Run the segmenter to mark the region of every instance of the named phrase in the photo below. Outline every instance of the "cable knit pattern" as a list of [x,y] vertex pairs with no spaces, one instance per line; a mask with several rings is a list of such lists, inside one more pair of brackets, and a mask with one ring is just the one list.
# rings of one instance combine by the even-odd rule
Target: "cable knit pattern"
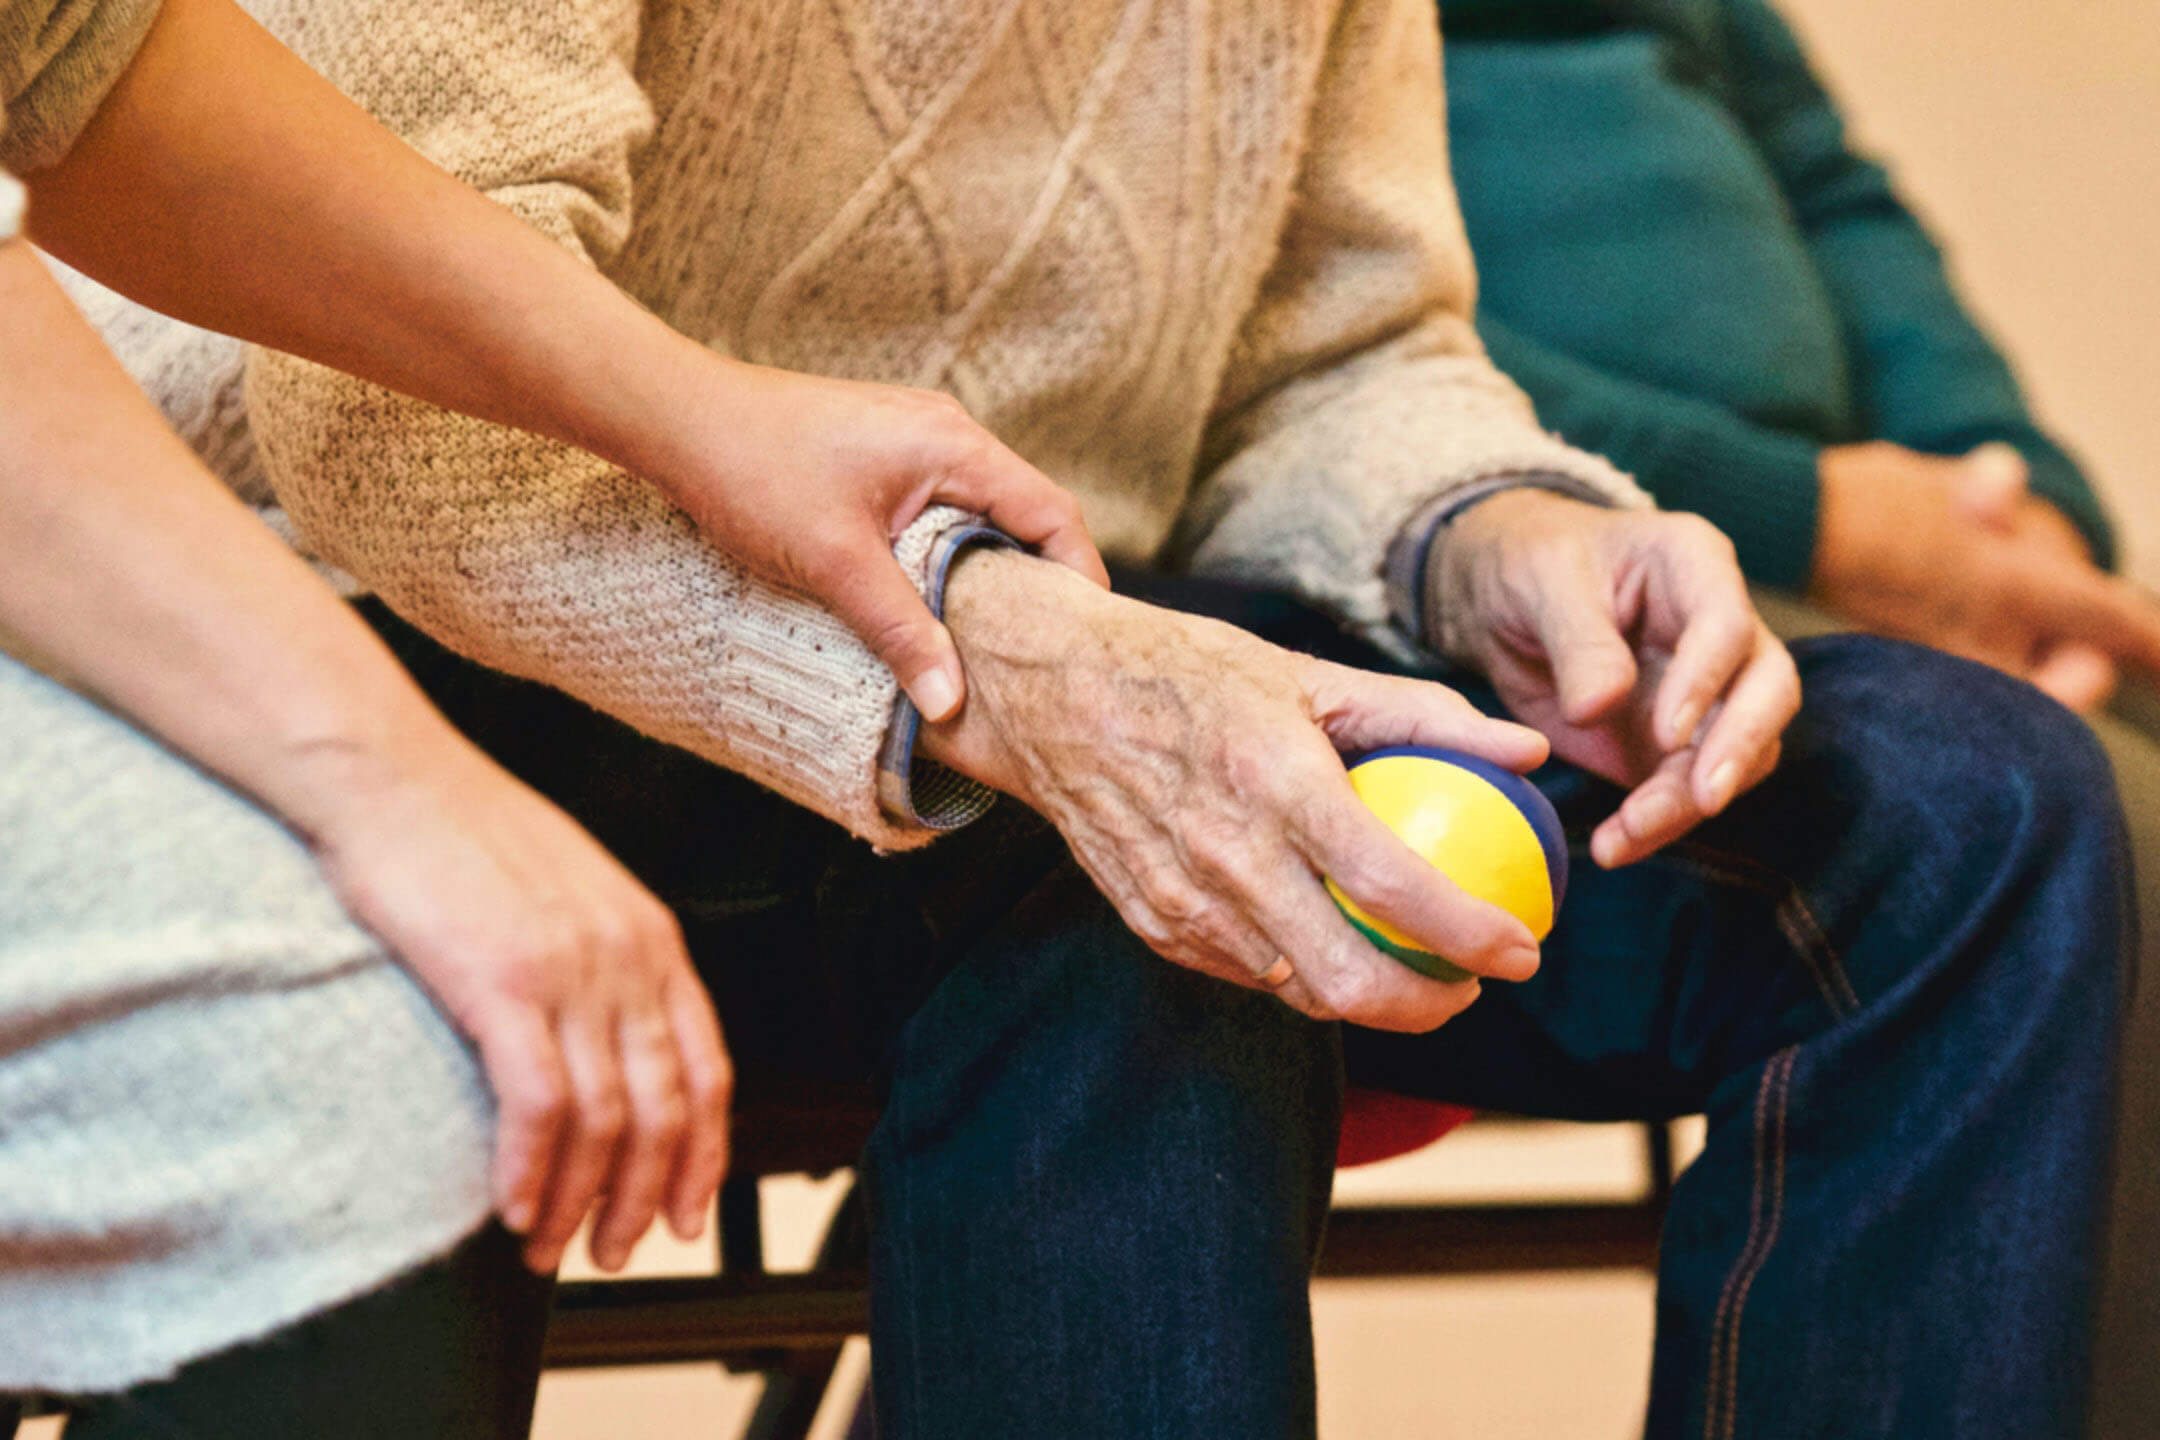
[[[260,17],[328,76],[433,157],[596,265],[674,326],[726,353],[795,369],[943,388],[1080,498],[1106,553],[1294,588],[1362,628],[1384,630],[1383,551],[1397,528],[1436,492],[1520,470],[1569,475],[1620,503],[1644,503],[1623,476],[1541,433],[1521,395],[1487,363],[1469,324],[1474,278],[1447,176],[1434,15],[1425,0],[588,0],[535,16],[514,0],[256,0]],[[893,680],[821,610],[747,578],[645,484],[569,448],[462,419],[281,355],[256,353],[247,372],[249,414],[273,486],[309,543],[436,637],[482,662],[557,685],[651,733],[734,767],[888,847],[927,838],[887,822],[874,801],[875,753],[894,710]],[[955,516],[918,521],[899,548],[920,584],[920,557]]]

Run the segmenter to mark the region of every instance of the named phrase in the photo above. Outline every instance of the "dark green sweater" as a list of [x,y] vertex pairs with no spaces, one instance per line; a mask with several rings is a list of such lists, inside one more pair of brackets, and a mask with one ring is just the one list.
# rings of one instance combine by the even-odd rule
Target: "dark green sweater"
[[1482,281],[1480,325],[1497,363],[1527,389],[1549,427],[1630,469],[1667,507],[1702,512],[1732,536],[1750,576],[1802,587],[1812,563],[1821,447],[1878,438],[1932,453],[1959,454],[1985,441],[2008,441],[2030,460],[2035,491],[2064,509],[2109,565],[2114,551],[2106,517],[2074,461],[2036,427],[2007,365],[1957,300],[1938,252],[1878,166],[1849,150],[1840,118],[1790,30],[1762,0],[1441,0],[1454,167]]

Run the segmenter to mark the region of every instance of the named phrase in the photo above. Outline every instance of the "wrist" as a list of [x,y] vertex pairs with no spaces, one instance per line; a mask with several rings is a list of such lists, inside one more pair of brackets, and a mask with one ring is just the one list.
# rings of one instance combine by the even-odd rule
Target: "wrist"
[[1020,688],[1046,677],[1054,685],[1076,657],[1098,611],[1133,603],[1105,592],[1060,565],[1005,548],[976,547],[959,556],[946,580],[943,615],[968,675],[968,699],[957,718],[936,725],[924,724],[917,743],[924,755],[993,788],[1019,794],[1021,780],[1003,722]]
[[484,781],[493,764],[415,696],[413,707],[383,704],[337,722],[298,729],[271,747],[273,779],[264,798],[311,846],[334,850],[353,837],[401,825],[419,812],[440,812],[446,799]]
[[1470,641],[1470,631],[1476,620],[1479,558],[1495,551],[1515,535],[1560,529],[1581,523],[1586,514],[1610,513],[1608,508],[1548,489],[1524,486],[1495,492],[1462,511],[1432,537],[1421,602],[1428,644],[1439,653],[1457,661],[1473,660],[1477,649]]
[[755,368],[724,356],[683,335],[642,310],[636,310],[627,333],[588,352],[610,357],[590,375],[574,375],[564,386],[563,438],[652,484],[680,508],[695,510],[695,491],[707,483],[726,449],[725,438],[740,428],[732,417],[756,402],[747,395]]
[[[1836,608],[1884,568],[1887,546],[1895,539],[1885,531],[1896,529],[1898,509],[1898,488],[1912,484],[1912,477],[1895,472],[1894,447],[1873,443],[1824,447],[1818,458],[1818,523],[1808,581],[1809,597]],[[1910,523],[1925,526],[1925,515],[1906,516]]]

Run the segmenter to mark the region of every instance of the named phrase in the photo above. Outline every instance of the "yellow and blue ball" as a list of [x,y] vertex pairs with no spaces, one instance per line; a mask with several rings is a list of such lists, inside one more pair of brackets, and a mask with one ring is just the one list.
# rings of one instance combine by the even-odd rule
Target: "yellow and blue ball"
[[[1366,754],[1349,765],[1349,779],[1356,793],[1411,849],[1468,893],[1503,908],[1520,919],[1541,942],[1550,931],[1567,886],[1568,860],[1562,827],[1550,802],[1523,777],[1475,756],[1449,750],[1399,746]],[[1329,880],[1328,891],[1345,915],[1375,946],[1422,973],[1443,980],[1465,979],[1467,973],[1380,919],[1367,914]]]

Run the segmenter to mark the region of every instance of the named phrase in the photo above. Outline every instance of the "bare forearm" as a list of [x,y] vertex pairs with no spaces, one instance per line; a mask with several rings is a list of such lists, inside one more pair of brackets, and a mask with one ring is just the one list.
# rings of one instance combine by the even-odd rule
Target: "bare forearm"
[[710,388],[715,357],[641,309],[580,259],[427,161],[304,65],[228,0],[169,0],[147,41],[76,145],[60,163],[32,177],[32,235],[49,250],[133,299],[196,324],[307,357],[444,406],[577,444],[656,479],[681,468],[664,454],[670,423]]
[[0,630],[179,749],[254,795],[306,832],[328,825],[335,805],[383,779],[391,765],[452,758],[461,748],[380,643],[278,540],[202,470],[72,308],[25,245],[0,246]]

